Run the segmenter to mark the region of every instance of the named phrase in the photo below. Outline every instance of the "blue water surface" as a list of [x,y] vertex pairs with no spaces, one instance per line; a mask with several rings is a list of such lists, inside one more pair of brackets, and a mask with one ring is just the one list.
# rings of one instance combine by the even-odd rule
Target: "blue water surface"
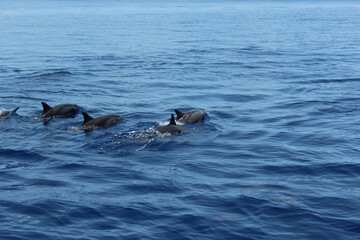
[[[197,1],[124,0],[88,1],[0,0],[0,111],[21,107],[16,114],[0,121],[0,239],[10,240],[19,239],[170,239],[174,240],[295,239],[360,239],[360,30],[360,3],[356,1],[234,1],[207,0]],[[77,130],[84,120],[80,114],[72,118],[60,118],[47,121],[38,119],[42,112],[42,100],[52,106],[64,103],[76,103],[93,117],[116,113],[124,117],[115,126],[88,131]],[[154,129],[168,122],[175,108],[185,112],[194,109],[204,109],[207,113],[204,123],[184,125],[183,133],[175,135],[159,135]]]

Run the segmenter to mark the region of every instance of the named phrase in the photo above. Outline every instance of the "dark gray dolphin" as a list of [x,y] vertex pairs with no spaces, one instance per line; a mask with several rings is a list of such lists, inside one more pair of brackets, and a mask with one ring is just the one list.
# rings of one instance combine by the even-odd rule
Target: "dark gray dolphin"
[[10,116],[14,113],[20,108],[18,107],[17,106],[14,110],[10,111],[5,111],[0,113],[0,118],[6,118]]
[[161,126],[155,130],[159,131],[161,133],[181,133],[181,129],[180,127],[176,125],[175,119],[173,114],[171,114],[171,120],[169,124],[164,126]]
[[99,127],[106,127],[114,125],[121,117],[118,115],[106,115],[95,118],[93,118],[87,114],[88,113],[83,112],[84,121],[80,128],[83,129],[91,129]]
[[80,107],[74,104],[63,104],[52,107],[51,107],[47,104],[45,102],[41,102],[41,103],[43,107],[43,114],[39,117],[45,119],[50,118],[69,117],[70,117],[77,113]]
[[202,122],[205,114],[207,114],[202,110],[193,110],[186,113],[182,113],[182,112],[176,109],[175,110],[175,111],[177,115],[177,121],[181,123],[188,124],[192,124]]

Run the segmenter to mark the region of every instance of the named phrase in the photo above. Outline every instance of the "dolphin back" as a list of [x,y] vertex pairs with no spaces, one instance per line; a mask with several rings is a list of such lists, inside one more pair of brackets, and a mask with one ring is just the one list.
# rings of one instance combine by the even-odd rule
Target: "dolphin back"
[[156,129],[158,132],[163,133],[181,133],[181,129],[180,127],[176,125],[175,119],[173,114],[172,113],[170,123],[168,125],[164,126],[162,126]]
[[43,102],[41,102],[41,103],[43,107],[43,111],[42,115],[43,115],[50,110],[51,110],[51,108],[47,103]]
[[[202,110],[194,110],[187,112],[184,114],[183,112],[181,118],[178,118],[178,122],[180,122],[186,124],[192,124],[202,122],[205,114],[206,113]],[[176,110],[175,110],[176,112],[178,111]]]
[[43,108],[43,114],[39,117],[42,118],[52,118],[67,117],[71,117],[75,115],[78,112],[79,108],[80,107],[74,104],[62,104],[51,107],[47,104],[44,102],[42,102]]
[[171,114],[171,119],[169,125],[176,125],[175,119],[173,114]]
[[81,113],[83,114],[84,120],[82,125],[83,125],[87,123],[92,120],[94,119],[85,112]]
[[11,111],[11,114],[15,113],[19,108],[20,107],[16,107],[15,109]]
[[183,117],[184,115],[185,114],[180,111],[176,109],[174,110],[177,116],[177,119],[179,119]]
[[90,129],[98,127],[108,127],[113,125],[121,118],[120,115],[106,115],[95,118],[93,118],[86,113],[84,112],[83,111],[84,121],[82,125],[82,126],[86,128],[86,129]]
[[9,117],[10,116],[14,113],[20,108],[18,107],[17,106],[14,110],[10,111],[5,111],[1,113],[0,112],[0,117],[3,118]]

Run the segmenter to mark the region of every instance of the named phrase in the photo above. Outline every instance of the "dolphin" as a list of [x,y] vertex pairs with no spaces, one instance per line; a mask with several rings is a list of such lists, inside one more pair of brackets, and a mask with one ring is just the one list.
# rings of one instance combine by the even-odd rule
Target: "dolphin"
[[206,113],[202,110],[193,110],[186,113],[182,113],[182,112],[176,109],[175,110],[175,111],[177,115],[177,121],[181,123],[188,124],[192,124],[202,122],[205,114]]
[[51,107],[47,104],[45,102],[41,102],[41,103],[43,107],[43,112],[40,118],[44,119],[53,118],[66,117],[70,117],[77,113],[80,107],[74,104],[63,104],[52,107]]
[[161,126],[158,128],[156,130],[161,133],[181,133],[181,129],[180,127],[176,125],[175,119],[173,114],[171,114],[171,120],[169,124],[164,126]]
[[93,118],[90,116],[85,112],[83,112],[84,121],[82,125],[79,127],[82,129],[93,129],[99,127],[106,127],[114,125],[121,117],[118,115],[106,115],[95,118]]
[[17,106],[14,110],[10,111],[5,111],[0,113],[0,118],[5,118],[10,116],[14,113],[20,108],[18,107]]

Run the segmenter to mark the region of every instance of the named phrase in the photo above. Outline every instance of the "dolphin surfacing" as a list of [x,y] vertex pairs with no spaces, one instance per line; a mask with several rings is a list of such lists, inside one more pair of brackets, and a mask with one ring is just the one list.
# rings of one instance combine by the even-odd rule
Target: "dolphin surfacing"
[[19,109],[19,107],[16,107],[14,110],[10,111],[5,111],[0,113],[0,118],[5,118],[9,117]]
[[43,107],[43,112],[41,116],[40,117],[41,119],[58,118],[67,117],[71,117],[75,115],[78,111],[80,107],[74,104],[63,104],[52,107],[51,107],[47,104],[45,102],[41,102],[41,103]]
[[175,111],[177,115],[177,120],[179,123],[190,124],[198,123],[202,122],[206,113],[202,110],[193,110],[186,113],[182,113],[182,112],[176,109],[175,110]]
[[95,118],[93,118],[90,116],[85,112],[83,112],[84,121],[82,125],[79,127],[82,129],[93,129],[99,127],[108,127],[113,125],[121,118],[120,115],[114,115],[116,114],[110,115],[106,115]]
[[171,114],[171,120],[169,124],[164,126],[161,126],[158,128],[156,130],[161,133],[181,133],[181,129],[180,127],[176,125],[175,119],[173,114]]

